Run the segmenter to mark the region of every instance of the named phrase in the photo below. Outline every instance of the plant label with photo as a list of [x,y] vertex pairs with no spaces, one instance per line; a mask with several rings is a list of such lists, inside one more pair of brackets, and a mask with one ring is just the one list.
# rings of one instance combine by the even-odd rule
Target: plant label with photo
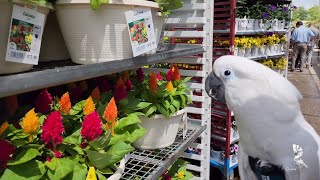
[[42,36],[44,25],[45,15],[33,10],[26,7],[21,7],[14,4],[12,15],[9,34],[8,42],[7,46],[6,59],[4,60],[8,61],[26,64],[30,64],[37,65],[38,63]]
[[152,17],[151,9],[149,8],[136,8],[125,13],[127,22],[130,39],[131,45],[132,45],[133,55],[135,57],[150,51],[156,49],[157,47],[154,28]]

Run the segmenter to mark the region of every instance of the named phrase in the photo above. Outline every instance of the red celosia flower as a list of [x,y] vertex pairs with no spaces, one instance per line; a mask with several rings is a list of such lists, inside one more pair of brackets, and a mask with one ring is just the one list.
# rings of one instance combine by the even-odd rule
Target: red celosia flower
[[163,80],[163,79],[160,72],[157,74],[157,78],[159,81]]
[[5,108],[7,112],[8,112],[10,116],[14,115],[18,109],[18,100],[17,95],[12,95],[14,96],[9,96],[5,98]]
[[180,74],[177,66],[174,66],[173,77],[171,78],[175,81],[181,80],[180,79]]
[[6,168],[6,165],[8,161],[12,159],[12,155],[14,152],[14,146],[13,146],[8,142],[6,140],[0,139],[0,145],[1,149],[0,158],[0,170]]
[[129,78],[126,82],[126,89],[127,91],[131,91],[133,87],[132,83]]
[[76,101],[80,100],[83,93],[83,91],[81,87],[80,86],[76,86],[78,87],[73,88],[70,93],[71,99],[72,101]]
[[101,95],[99,88],[100,87],[97,87],[92,91],[91,96],[94,100],[100,100],[100,93]]
[[54,154],[55,157],[58,158],[62,158],[62,154],[63,155],[60,151],[55,151]]
[[88,145],[88,143],[86,142],[82,142],[80,146],[82,147],[80,148],[84,148],[83,149],[87,147]]
[[50,157],[46,157],[46,161],[51,162],[51,158]]
[[167,81],[171,81],[173,76],[173,70],[171,67],[167,73],[166,78]]
[[85,117],[83,122],[82,124],[82,128],[81,132],[82,138],[87,139],[85,140],[91,141],[97,138],[99,138],[103,131],[102,128],[102,122],[99,115],[95,110],[94,112]]
[[60,111],[65,114],[68,114],[71,108],[71,104],[69,96],[69,93],[68,92],[66,93],[61,97],[60,102]]
[[101,81],[102,82],[98,84],[99,88],[101,91],[102,92],[107,92],[111,90],[112,89],[110,84],[108,80],[104,79]]
[[149,90],[154,93],[157,91],[157,87],[158,88],[156,75],[155,75],[153,71],[150,76],[149,83]]
[[126,88],[124,85],[122,78],[120,77],[117,82],[117,85],[114,93],[114,97],[116,101],[119,101],[127,97],[127,93]]
[[124,71],[122,77],[123,80],[125,81],[129,80],[130,75],[128,71]]
[[61,115],[59,111],[55,111],[55,112],[50,113],[48,117],[46,118],[42,127],[42,131],[41,138],[45,143],[47,145],[52,143],[54,148],[55,144],[56,145],[61,143],[63,139],[62,134],[64,131],[64,127],[62,121],[63,120]]
[[137,73],[137,77],[140,83],[141,82],[144,80],[144,71],[143,73],[142,68],[140,68],[135,72]]
[[51,94],[46,90],[48,89],[45,89],[41,91],[37,98],[35,102],[35,107],[36,111],[41,113],[44,114],[48,113],[51,109],[50,105],[53,103]]

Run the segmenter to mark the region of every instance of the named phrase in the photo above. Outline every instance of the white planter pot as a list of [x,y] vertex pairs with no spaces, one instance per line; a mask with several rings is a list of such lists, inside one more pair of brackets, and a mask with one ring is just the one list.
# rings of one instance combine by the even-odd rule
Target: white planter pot
[[272,30],[277,31],[275,30],[279,30],[278,24],[279,25],[278,21],[280,20],[277,19],[275,19],[271,21]]
[[233,163],[233,164],[238,162],[238,158],[237,154],[232,154],[234,155],[230,155],[231,162]]
[[278,23],[278,29],[280,30],[284,30],[285,28],[286,23],[285,20],[279,20]]
[[253,57],[257,57],[259,54],[259,48],[257,47],[252,47],[251,50],[251,56]]
[[[81,0],[59,0],[56,5],[56,12],[59,24],[71,57],[72,61],[79,64],[88,64],[119,60],[133,57],[133,54],[125,16],[125,12],[140,7],[150,7],[153,14],[153,21],[157,20],[155,16],[159,10],[158,3],[148,1],[130,0],[110,0],[108,4],[103,4],[95,11],[91,10],[90,1],[88,0],[79,1]],[[159,26],[155,26],[155,28],[159,28]]]
[[182,109],[174,114],[168,118],[162,115],[156,115],[155,117],[149,118],[143,116],[139,116],[139,117],[142,122],[142,124],[140,124],[143,128],[147,129],[147,133],[142,137],[133,143],[133,146],[139,149],[155,149],[167,147],[171,145],[172,145],[175,140],[179,127],[180,122],[182,119],[186,109]]
[[245,31],[247,27],[248,21],[247,19],[237,19],[238,23],[238,31]]
[[246,48],[245,51],[244,57],[250,57],[251,55],[251,48]]
[[260,31],[258,30],[263,30],[264,26],[263,20],[261,19],[256,19],[254,22],[254,30]]
[[266,55],[271,55],[275,54],[275,46],[274,45],[272,46],[267,46],[266,49]]
[[248,21],[246,29],[247,31],[251,31],[254,30],[254,21],[256,20],[252,19],[248,19],[247,21]]
[[269,21],[269,20],[265,22],[264,26],[264,30],[267,30],[265,31],[272,29],[272,21]]
[[282,51],[282,44],[276,44],[274,45],[275,53],[281,53]]
[[42,38],[42,41],[40,53],[40,57],[39,61],[42,62],[65,60],[71,59],[70,58],[70,56],[61,32],[57,19],[56,15],[54,12],[50,12],[47,17],[47,19]]
[[234,56],[238,56],[238,52],[239,50],[240,49],[236,48],[234,50]]
[[244,57],[245,53],[245,49],[243,48],[239,48],[238,51],[238,56]]
[[[11,20],[13,4],[8,1],[1,1],[0,4],[0,33],[1,31],[0,40],[0,74],[5,74],[16,73],[26,71],[32,69],[33,65],[10,62],[5,61],[6,55],[7,46]],[[37,6],[37,11],[45,15],[45,18],[49,12],[49,8],[41,7]],[[14,2],[17,2],[17,5],[24,6],[25,1],[19,1],[15,0]]]
[[259,51],[258,55],[261,56],[265,55],[266,53],[266,46],[264,45],[260,47],[259,50]]

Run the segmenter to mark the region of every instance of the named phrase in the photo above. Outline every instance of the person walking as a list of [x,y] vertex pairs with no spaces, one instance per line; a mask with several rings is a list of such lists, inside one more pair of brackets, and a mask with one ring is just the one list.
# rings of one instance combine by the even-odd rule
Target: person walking
[[307,48],[307,44],[314,38],[315,34],[308,28],[304,26],[303,27],[303,22],[299,21],[296,24],[296,28],[293,33],[292,35],[292,39],[294,43],[293,52],[294,55],[293,56],[291,68],[291,72],[294,72],[295,68],[295,64],[298,56],[300,54],[301,63],[300,64],[300,72],[303,72],[303,68],[305,63]]
[[319,38],[320,31],[316,28],[314,23],[312,21],[309,26],[309,28],[314,34],[315,35],[314,38],[312,38],[308,45],[307,50],[307,57],[306,66],[308,69],[311,65],[312,68],[312,57],[314,48],[316,44],[316,42]]

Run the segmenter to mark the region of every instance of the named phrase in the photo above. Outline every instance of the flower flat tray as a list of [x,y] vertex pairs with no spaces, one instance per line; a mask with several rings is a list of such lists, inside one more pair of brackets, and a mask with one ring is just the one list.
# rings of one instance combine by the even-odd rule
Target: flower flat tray
[[170,147],[154,150],[136,150],[130,154],[130,159],[127,161],[124,174],[123,174],[121,179],[126,180],[142,179],[155,180],[159,178],[178,157],[180,157],[189,146],[189,145],[195,141],[206,128],[206,126],[202,126],[194,124],[189,122],[185,140],[183,140],[183,130],[180,128],[175,141]]
[[283,51],[283,53],[278,53],[270,55],[259,56],[255,57],[246,57],[252,60],[260,60],[274,58],[285,56],[286,55]]
[[30,71],[17,74],[6,75],[0,76],[0,98],[8,96],[37,90],[83,80],[101,76],[137,68],[145,65],[149,65],[159,63],[181,57],[196,55],[205,52],[205,48],[200,45],[187,45],[174,44],[170,45],[165,45],[155,54],[139,56],[134,58],[106,62],[94,64],[81,65],[75,64],[70,61],[66,61],[45,63],[40,63]]

